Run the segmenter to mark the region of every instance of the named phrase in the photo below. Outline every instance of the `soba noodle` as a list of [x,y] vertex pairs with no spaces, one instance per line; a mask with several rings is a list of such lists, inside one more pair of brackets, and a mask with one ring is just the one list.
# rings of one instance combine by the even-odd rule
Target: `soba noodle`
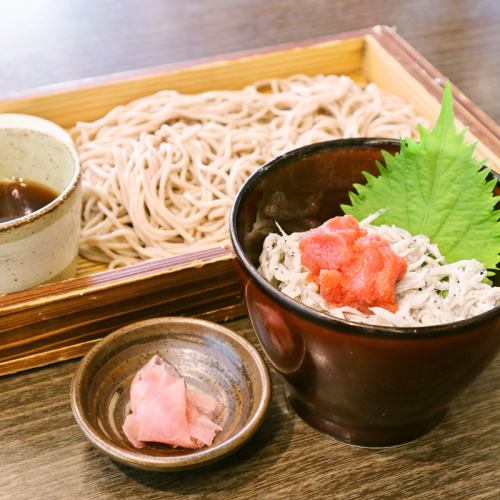
[[259,272],[267,280],[288,296],[310,307],[342,319],[376,325],[407,327],[417,327],[448,323],[472,317],[487,311],[500,303],[500,287],[492,287],[482,281],[486,274],[484,266],[476,260],[465,260],[447,264],[436,245],[431,244],[428,238],[422,235],[413,236],[403,229],[392,226],[375,226],[370,224],[377,214],[359,223],[371,234],[377,234],[387,240],[395,253],[407,260],[408,266],[407,274],[396,286],[396,297],[398,305],[398,312],[394,313],[380,307],[370,308],[373,314],[366,315],[351,307],[332,307],[320,296],[317,284],[306,280],[310,272],[302,266],[299,245],[300,239],[304,233],[285,234],[271,233],[265,239],[260,260]]
[[418,122],[410,106],[370,84],[363,89],[346,76],[297,76],[288,79],[260,82],[238,91],[216,91],[187,96],[174,91],[163,91],[116,108],[102,118],[91,123],[78,123],[72,132],[82,161],[84,198],[82,222],[81,254],[90,260],[108,263],[110,267],[129,265],[144,259],[164,257],[215,246],[228,242],[227,222],[230,205],[241,184],[256,168],[289,149],[329,139],[361,136],[384,137],[412,136]]

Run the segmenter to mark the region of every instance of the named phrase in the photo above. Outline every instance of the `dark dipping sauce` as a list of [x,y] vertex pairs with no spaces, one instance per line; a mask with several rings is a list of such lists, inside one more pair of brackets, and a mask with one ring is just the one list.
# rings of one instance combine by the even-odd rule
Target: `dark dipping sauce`
[[45,206],[54,200],[59,195],[51,188],[38,182],[19,178],[4,179],[0,179],[0,223],[4,223],[27,215]]

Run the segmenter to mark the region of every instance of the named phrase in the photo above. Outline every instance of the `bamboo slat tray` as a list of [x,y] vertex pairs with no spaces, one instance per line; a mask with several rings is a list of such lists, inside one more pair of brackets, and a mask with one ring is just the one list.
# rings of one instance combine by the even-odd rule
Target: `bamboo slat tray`
[[[154,316],[178,314],[201,316],[218,321],[244,314],[229,247],[219,247],[173,258],[155,260],[107,272],[103,266],[80,259],[78,276],[70,280],[0,297],[0,375],[11,373],[82,355],[99,339],[111,331],[129,322]],[[236,89],[261,79],[303,73],[310,75],[331,73],[348,75],[359,82],[373,82],[414,105],[415,111],[433,123],[437,115],[445,78],[393,30],[382,25],[370,29],[249,52],[221,56],[207,60],[155,68],[37,89],[0,101],[0,112],[28,113],[49,119],[66,128],[72,127],[76,121],[97,119],[116,106],[163,89],[175,89],[181,92],[194,93],[217,89]],[[455,88],[455,108],[458,125],[469,127],[468,139],[477,142],[477,156],[489,159],[489,166],[500,173],[500,133],[496,124]]]

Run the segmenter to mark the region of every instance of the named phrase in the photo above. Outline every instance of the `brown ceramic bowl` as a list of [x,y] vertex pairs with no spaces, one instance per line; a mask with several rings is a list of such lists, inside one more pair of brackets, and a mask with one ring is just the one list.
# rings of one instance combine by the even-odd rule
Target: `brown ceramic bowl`
[[[136,468],[161,471],[171,471],[192,468],[213,462],[234,451],[248,440],[259,427],[264,417],[270,400],[271,384],[267,368],[261,356],[249,342],[230,330],[217,324],[201,320],[176,317],[164,317],[138,322],[119,329],[96,345],[83,359],[74,376],[71,387],[71,405],[75,419],[93,445],[113,459]],[[224,410],[217,420],[223,429],[216,437],[212,445],[198,450],[188,450],[155,443],[148,443],[144,448],[136,449],[129,442],[121,429],[128,411],[129,391],[131,382],[135,374],[154,354],[158,354],[174,365],[186,381],[188,387],[208,392],[224,405]]]
[[331,141],[304,147],[285,154],[265,165],[249,178],[236,197],[230,219],[230,230],[249,314],[263,348],[272,364],[285,379],[289,399],[299,415],[314,427],[344,442],[367,446],[385,446],[399,444],[416,438],[434,427],[444,415],[450,403],[493,359],[500,343],[500,307],[471,319],[439,326],[415,328],[377,327],[339,320],[303,305],[278,291],[256,272],[264,238],[270,232],[276,232],[275,220],[287,233],[308,230],[341,213],[339,204],[348,202],[348,194],[354,183],[363,183],[362,170],[377,174],[375,160],[381,160],[381,149],[393,152],[400,150],[398,141],[361,138]]

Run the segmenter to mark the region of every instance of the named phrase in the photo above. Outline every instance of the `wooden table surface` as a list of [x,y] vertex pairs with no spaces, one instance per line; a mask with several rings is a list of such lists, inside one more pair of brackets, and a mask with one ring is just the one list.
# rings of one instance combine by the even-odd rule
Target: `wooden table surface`
[[[126,498],[164,498],[168,497],[207,498],[500,498],[500,357],[481,376],[455,401],[443,422],[431,433],[412,443],[391,449],[371,450],[345,446],[315,432],[289,411],[279,378],[273,373],[274,393],[268,417],[256,436],[235,455],[209,468],[169,475],[141,472],[114,464],[90,446],[72,418],[69,403],[69,382],[77,364],[76,360],[0,379],[0,499]],[[202,1],[148,0],[43,2],[38,0],[4,2],[0,19],[0,98],[28,88],[111,73],[315,37],[380,24],[391,25],[493,119],[500,121],[500,63],[500,2],[496,0],[418,0],[403,2],[396,0],[308,0],[208,0]],[[246,318],[228,325],[255,342],[255,337]]]

